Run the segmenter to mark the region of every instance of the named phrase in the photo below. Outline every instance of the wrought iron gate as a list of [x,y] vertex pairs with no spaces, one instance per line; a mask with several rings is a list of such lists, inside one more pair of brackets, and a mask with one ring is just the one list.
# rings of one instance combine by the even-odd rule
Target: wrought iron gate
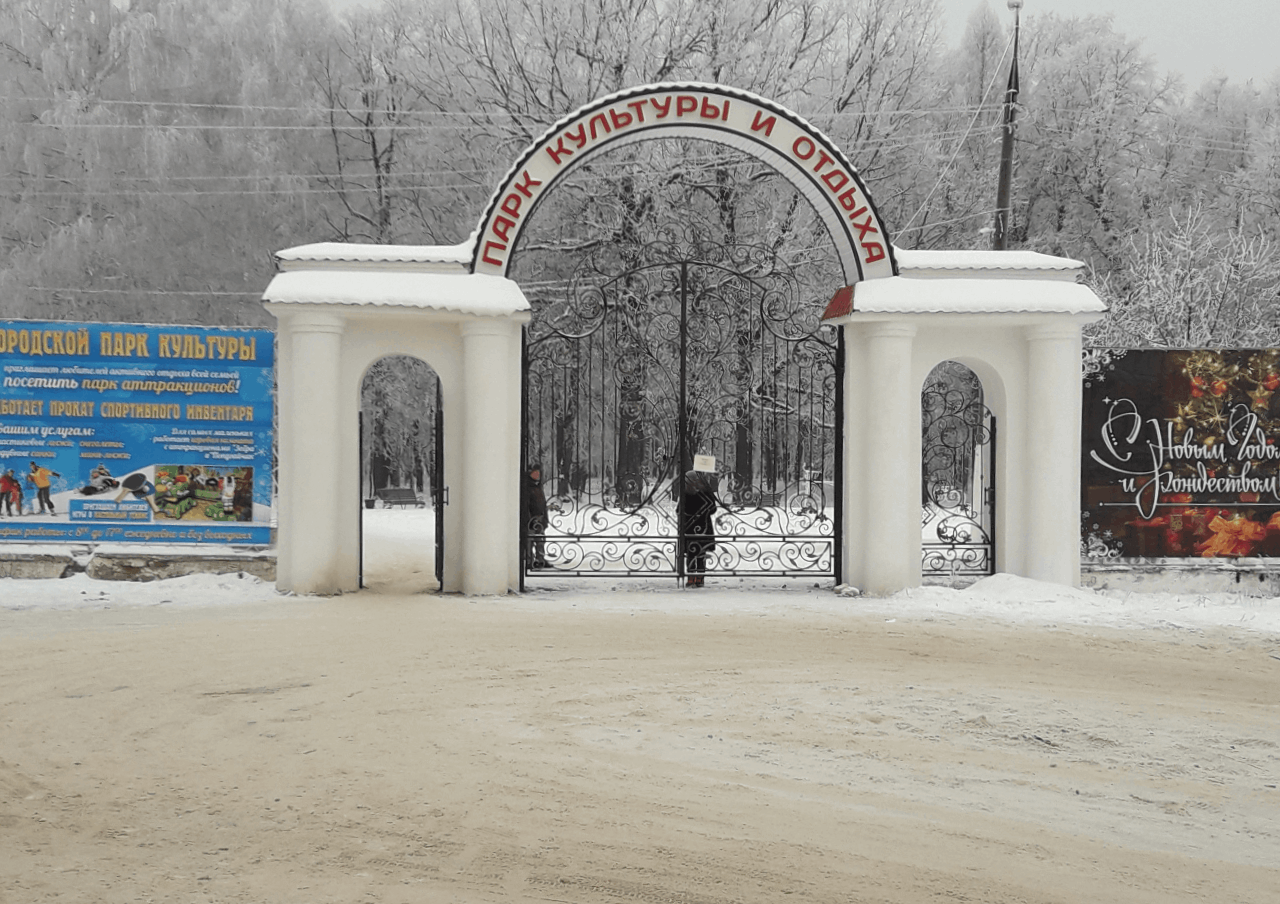
[[952,361],[936,367],[922,393],[922,472],[923,490],[922,523],[922,573],[927,577],[980,577],[995,573],[995,480],[996,420],[983,402],[981,383],[969,368]]
[[842,385],[840,331],[819,325],[821,305],[803,298],[794,271],[769,251],[758,246],[660,242],[643,246],[609,246],[586,256],[577,267],[564,294],[539,301],[525,341],[525,464],[540,464],[550,513],[544,541],[547,568],[532,568],[527,525],[521,525],[526,576],[685,575],[688,544],[681,514],[686,478],[696,455],[715,456],[719,505],[713,518],[714,546],[706,560],[706,575],[831,576],[839,574]]
[[444,590],[444,565],[445,529],[444,508],[448,503],[448,488],[444,483],[444,427],[442,389],[438,376],[435,382],[435,405],[432,428],[432,443],[429,462],[431,485],[430,489],[434,513],[435,540],[434,555],[434,571],[442,593]]

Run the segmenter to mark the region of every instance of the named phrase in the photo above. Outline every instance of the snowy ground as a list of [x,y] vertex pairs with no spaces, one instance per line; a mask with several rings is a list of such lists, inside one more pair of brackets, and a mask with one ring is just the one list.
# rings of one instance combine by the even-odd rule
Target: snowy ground
[[625,904],[629,902],[867,904],[979,901],[989,904],[1258,904],[1280,897],[1280,601],[1226,595],[1096,595],[998,575],[960,592],[929,587],[883,599],[848,598],[808,582],[765,587],[718,579],[703,590],[678,590],[672,581],[539,581],[526,595],[477,598],[433,593],[428,512],[374,510],[365,524],[367,591],[331,598],[281,596],[255,578],[200,576],[142,585],[67,579],[0,583],[0,902],[140,902],[459,904]]
[[[1280,635],[1280,599],[1261,599],[1238,594],[1105,593],[1067,589],[999,574],[962,590],[926,586],[881,599],[839,597],[828,583],[714,579],[702,590],[681,591],[673,579],[637,580],[597,579],[563,580],[541,577],[529,581],[526,596],[509,602],[511,606],[535,605],[542,610],[559,608],[608,610],[631,609],[720,612],[802,609],[838,613],[878,613],[890,617],[970,617],[1041,626],[1080,625],[1138,628],[1199,629],[1221,627]],[[0,609],[70,609],[133,606],[237,606],[276,598],[274,586],[251,577],[199,575],[143,584],[92,580],[82,575],[62,580],[0,580]],[[365,512],[365,582],[371,593],[421,593],[435,590],[432,534],[434,517],[429,509],[378,509]]]

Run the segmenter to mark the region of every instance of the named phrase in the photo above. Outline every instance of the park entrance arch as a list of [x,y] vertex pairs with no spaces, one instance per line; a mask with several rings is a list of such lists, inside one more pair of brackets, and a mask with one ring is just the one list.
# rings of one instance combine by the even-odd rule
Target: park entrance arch
[[[521,588],[522,346],[531,305],[507,273],[518,237],[550,187],[601,151],[654,137],[696,138],[732,146],[775,168],[811,203],[831,239],[841,267],[840,286],[820,319],[839,333],[843,399],[834,403],[845,433],[835,454],[847,480],[835,495],[840,527],[832,546],[842,580],[879,595],[920,584],[921,554],[921,386],[934,363],[953,359],[973,368],[987,390],[986,403],[1002,425],[994,465],[1000,488],[993,521],[1004,540],[995,552],[995,570],[1063,584],[1078,583],[1080,327],[1102,315],[1106,306],[1081,282],[1082,263],[1028,252],[897,252],[852,165],[819,131],[777,104],[721,85],[667,84],[633,89],[598,100],[552,126],[509,170],[469,240],[454,246],[390,246],[320,243],[277,252],[277,272],[262,299],[278,321],[279,459],[277,587],[295,593],[336,593],[358,588],[359,382],[371,361],[392,353],[427,360],[440,376],[446,422],[443,484],[453,489],[445,512],[444,591],[494,595]],[[685,295],[716,270],[691,256],[676,259]],[[642,275],[633,264],[611,274],[615,289]],[[743,495],[766,494],[768,485],[742,482]],[[755,291],[762,282],[738,272],[739,282]],[[801,480],[815,480],[810,460]]]
[[[783,108],[747,93],[713,85],[678,84],[642,87],[607,97],[558,122],[514,164],[487,209],[474,241],[475,272],[507,276],[535,269],[540,277],[524,348],[524,461],[537,467],[549,511],[536,502],[522,521],[522,573],[528,577],[720,574],[763,576],[838,577],[841,553],[843,393],[840,330],[821,325],[821,309],[836,286],[894,273],[893,248],[853,166],[821,132]],[[826,233],[837,265],[817,288],[812,264],[802,280],[778,251],[777,236],[754,232],[721,204],[714,222],[694,225],[691,208],[676,204],[665,223],[642,225],[631,217],[655,203],[631,173],[607,176],[628,166],[618,148],[661,140],[675,153],[639,165],[640,170],[685,170],[708,158],[707,141],[768,172],[796,203],[813,211],[816,234]],[[590,161],[592,182],[565,190],[591,199],[600,183],[619,194],[626,212],[609,235],[575,235],[571,244],[588,248],[571,264],[531,266],[519,243],[535,213],[554,189]],[[717,509],[704,518],[690,486],[714,483]]]

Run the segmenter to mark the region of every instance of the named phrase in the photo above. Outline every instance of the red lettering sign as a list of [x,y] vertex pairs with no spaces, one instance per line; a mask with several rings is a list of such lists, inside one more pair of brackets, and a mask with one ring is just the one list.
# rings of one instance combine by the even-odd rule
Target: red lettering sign
[[[708,139],[728,144],[775,165],[816,207],[837,241],[842,265],[850,283],[860,275],[892,275],[891,247],[853,169],[830,141],[799,118],[762,99],[727,89],[686,85],[661,85],[620,94],[583,108],[530,148],[491,202],[476,239],[473,270],[505,275],[510,252],[518,243],[521,228],[540,197],[563,174],[596,152],[640,131],[660,137],[663,130],[678,130],[675,134],[704,133]],[[867,270],[865,266],[888,260],[889,264]]]

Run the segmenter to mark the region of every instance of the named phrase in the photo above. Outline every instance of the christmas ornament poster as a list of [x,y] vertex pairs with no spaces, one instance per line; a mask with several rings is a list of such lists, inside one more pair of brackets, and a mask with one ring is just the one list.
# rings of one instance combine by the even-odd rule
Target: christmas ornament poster
[[1082,534],[1085,555],[1094,558],[1230,558],[1280,555],[1280,392],[1280,349],[1184,350],[1096,351],[1086,354],[1083,421]]

